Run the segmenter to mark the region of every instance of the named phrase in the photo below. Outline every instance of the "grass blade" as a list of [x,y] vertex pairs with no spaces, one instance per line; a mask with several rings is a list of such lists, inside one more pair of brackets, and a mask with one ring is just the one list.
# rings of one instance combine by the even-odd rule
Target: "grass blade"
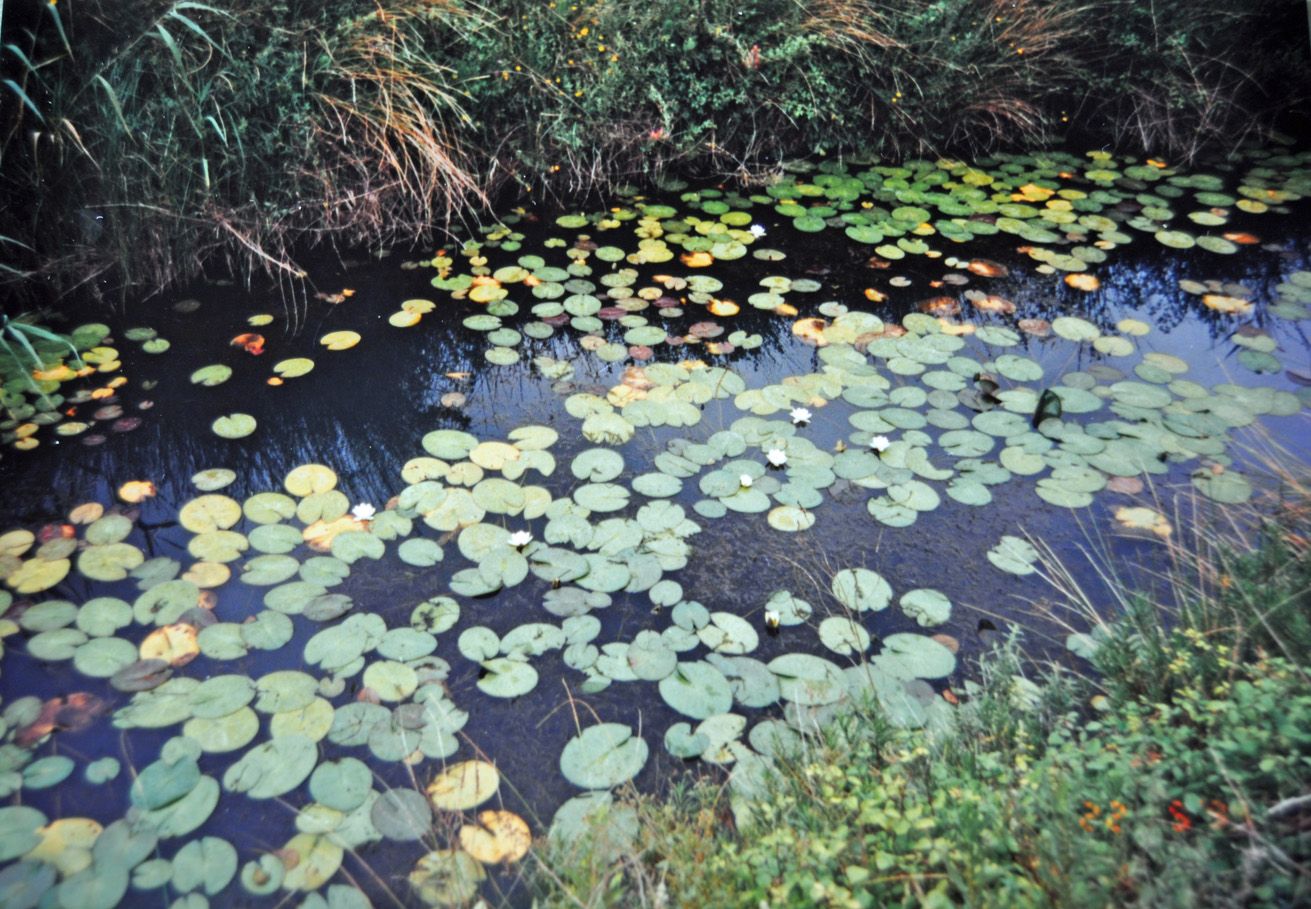
[[162,23],[156,24],[156,31],[174,59],[176,66],[180,72],[185,72],[186,68],[180,48],[171,34]]
[[0,234],[0,243],[6,243],[17,246],[30,251],[34,251],[32,247],[26,243],[15,238],[7,235]]
[[209,122],[225,147],[228,145],[228,141],[227,132],[215,118],[213,115],[206,115],[205,120]]
[[72,342],[66,337],[33,324],[11,322],[9,326],[11,334],[15,334],[22,344],[36,357],[35,351],[31,348],[26,338],[27,334],[68,348],[74,359],[78,362],[79,366],[83,365],[79,354]]
[[45,123],[45,119],[33,101],[19,84],[11,79],[6,79],[2,82],[15,93],[26,107],[43,123]]
[[93,79],[104,91],[115,113],[117,119],[123,131],[131,139],[132,133],[125,119],[122,107],[115,91],[108,81],[101,74],[96,74]]
[[[30,389],[34,393],[40,396],[44,401],[48,403],[49,399],[36,383],[29,370],[22,368],[21,373]],[[0,336],[0,346],[14,363],[21,366],[22,362],[16,351],[10,345],[3,336]],[[37,368],[42,368],[43,364],[37,359]],[[27,349],[31,350],[30,344]],[[32,356],[36,357],[34,351]]]
[[168,17],[177,20],[207,43],[225,58],[232,59],[226,48],[216,43],[206,30],[193,20],[177,11],[176,7],[168,13]]
[[70,58],[74,58],[75,56],[59,13],[55,3],[49,3],[45,6],[52,18],[64,48]]
[[46,84],[41,78],[38,69],[25,52],[15,44],[11,43],[6,43],[4,47],[21,61],[26,71],[36,78],[44,85]]

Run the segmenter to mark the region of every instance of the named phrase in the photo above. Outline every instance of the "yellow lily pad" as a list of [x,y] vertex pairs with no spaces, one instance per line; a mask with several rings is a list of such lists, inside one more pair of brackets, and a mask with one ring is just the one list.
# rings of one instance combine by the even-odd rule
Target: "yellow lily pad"
[[352,348],[360,342],[361,337],[357,332],[346,330],[329,332],[319,339],[319,343],[331,351],[340,351]]
[[54,587],[66,577],[71,567],[71,561],[66,558],[50,560],[35,558],[24,562],[6,578],[6,584],[20,594],[36,593]]
[[303,357],[281,360],[272,367],[274,372],[285,379],[299,377],[307,374],[314,369],[315,364],[313,360]]
[[435,808],[444,810],[457,811],[469,810],[489,799],[499,787],[499,773],[494,765],[481,760],[468,760],[451,765],[434,779],[427,787],[427,793]]
[[7,532],[0,536],[0,555],[20,557],[28,551],[35,541],[35,535],[30,531],[23,529],[18,529]]
[[220,494],[207,494],[195,498],[185,504],[179,512],[178,521],[186,529],[196,534],[227,529],[235,525],[241,518],[242,513],[240,504],[231,498]]
[[338,476],[331,468],[321,464],[306,464],[297,467],[288,473],[284,481],[284,486],[291,494],[302,498],[311,495],[326,492],[336,488]]
[[225,564],[217,562],[203,561],[196,561],[186,572],[181,575],[182,579],[189,581],[201,589],[210,589],[221,587],[231,576],[231,569]]
[[459,840],[462,849],[484,864],[509,864],[521,860],[527,853],[531,845],[532,838],[529,826],[522,818],[511,812],[503,810],[487,810],[479,813],[476,825],[464,825],[459,832]]
[[139,651],[142,660],[160,659],[174,666],[184,666],[201,653],[197,641],[197,629],[188,623],[175,623],[160,627],[150,633],[141,643]]

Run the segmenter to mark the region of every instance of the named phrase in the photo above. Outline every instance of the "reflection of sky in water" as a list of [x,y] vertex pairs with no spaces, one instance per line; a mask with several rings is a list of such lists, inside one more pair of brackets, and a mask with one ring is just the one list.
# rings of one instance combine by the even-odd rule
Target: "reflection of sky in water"
[[[472,304],[443,302],[414,329],[394,330],[384,320],[403,298],[433,296],[427,270],[401,271],[395,258],[336,275],[325,265],[319,287],[352,286],[358,294],[337,308],[314,303],[304,332],[284,338],[278,323],[267,327],[268,353],[254,358],[227,345],[253,311],[279,312],[277,299],[246,297],[231,288],[200,288],[201,311],[189,316],[143,308],[131,311],[122,326],[149,323],[174,343],[167,355],[149,358],[123,340],[126,408],[149,396],[155,403],[140,429],[89,449],[70,439],[0,461],[3,527],[40,524],[91,498],[106,502],[126,479],[153,479],[160,493],[141,507],[141,530],[131,539],[147,552],[189,561],[175,513],[194,493],[188,478],[201,468],[231,467],[239,479],[223,492],[238,499],[279,486],[286,471],[301,462],[320,461],[334,467],[350,501],[382,505],[402,488],[400,470],[429,430],[456,427],[493,440],[526,423],[545,423],[560,431],[555,475],[545,480],[532,471],[520,482],[545,484],[557,497],[575,488],[568,461],[586,446],[557,394],[524,364],[540,353],[574,360],[578,390],[604,390],[623,370],[577,352],[570,337],[523,341],[524,363],[507,369],[484,366],[482,337],[459,326]],[[1150,558],[1160,550],[1140,541],[1107,541],[1109,507],[1128,500],[1104,492],[1091,508],[1068,514],[1038,500],[1030,478],[993,488],[994,505],[971,509],[949,500],[907,529],[888,529],[867,516],[863,489],[825,497],[812,532],[795,537],[770,530],[763,515],[735,515],[702,524],[688,568],[673,574],[691,599],[759,621],[770,592],[785,587],[815,605],[819,618],[836,608],[825,590],[834,571],[859,564],[882,572],[898,595],[918,586],[942,589],[957,607],[944,631],[960,639],[963,661],[978,656],[980,619],[1026,626],[1035,653],[1065,661],[1060,628],[1036,615],[1054,596],[1037,579],[1018,579],[992,570],[983,554],[1005,533],[1029,532],[1051,542],[1090,591],[1099,581],[1080,550],[1110,546],[1119,564]],[[558,652],[532,660],[542,677],[535,691],[510,703],[477,692],[477,666],[459,656],[454,644],[459,629],[482,623],[501,633],[529,621],[558,621],[539,607],[546,585],[532,578],[508,593],[464,604],[460,626],[440,637],[437,653],[452,662],[451,697],[472,715],[459,758],[483,749],[502,767],[502,798],[541,831],[561,799],[574,793],[558,774],[557,755],[574,728],[574,712],[643,729],[653,756],[637,784],[658,787],[675,763],[659,746],[664,729],[677,720],[649,683],[617,683],[599,694],[576,697],[581,674],[563,668]],[[1284,377],[1257,377],[1235,362],[1227,335],[1242,321],[1213,313],[1177,289],[1179,278],[1238,280],[1268,302],[1281,275],[1306,264],[1305,240],[1295,239],[1279,254],[1252,248],[1232,257],[1164,251],[1144,240],[1098,271],[1105,289],[1089,296],[1065,289],[1056,278],[1036,276],[996,239],[985,254],[1018,266],[1011,278],[971,283],[1016,301],[1019,318],[1082,314],[1106,328],[1129,315],[1154,325],[1138,348],[1177,354],[1193,365],[1187,377],[1208,385],[1224,381],[1292,387]],[[912,287],[888,292],[900,306],[958,288],[928,289],[924,283],[948,270],[939,261],[872,273],[863,266],[869,251],[815,237],[796,237],[771,222],[767,241],[793,248],[786,262],[738,261],[715,270],[744,311],[725,325],[762,333],[763,347],[731,357],[732,367],[754,387],[817,368],[817,354],[790,337],[790,320],[756,312],[744,303],[763,274],[799,275],[815,265],[830,269],[820,293],[788,295],[804,316],[825,299],[864,304],[861,291],[899,273],[915,275]],[[453,540],[434,569],[412,569],[389,555],[380,565],[359,564],[340,590],[393,625],[405,624],[414,605],[445,590],[451,573],[466,566]],[[280,846],[290,834],[292,809],[228,796],[203,830],[233,839],[242,851]],[[22,646],[8,647],[0,689],[6,702],[29,691],[45,695],[100,686],[25,657]],[[624,449],[628,478],[646,470],[668,440],[682,436],[702,440],[742,414],[715,401],[691,430],[641,429]],[[140,766],[153,759],[164,735],[142,732],[120,737],[95,730],[58,736],[57,746],[80,759],[115,753]],[[32,799],[52,814],[86,810],[108,821],[123,812],[122,786],[88,787],[76,773],[67,785]],[[600,643],[631,640],[638,630],[669,625],[644,594],[618,594],[603,612]],[[234,665],[197,660],[183,675],[300,668],[302,646],[317,627],[299,620],[295,639],[278,653],[256,653]],[[1042,362],[1049,379],[1102,359],[1065,341],[1026,339],[1015,349]],[[1260,306],[1249,320],[1276,335],[1285,367],[1308,371],[1308,343],[1302,326],[1265,316]],[[849,434],[848,404],[822,407],[802,434],[827,450]],[[760,640],[759,660],[799,649],[823,652],[811,629],[793,628]],[[257,610],[264,590],[233,583],[220,592],[218,615],[234,621]],[[254,436],[231,443],[209,433],[210,420],[231,410],[249,412],[260,421]],[[317,361],[313,373],[274,389],[263,384],[274,361],[301,354]],[[1263,422],[1277,442],[1304,455],[1308,424],[1303,414]],[[364,849],[363,858],[382,871],[407,870],[417,852],[391,845]],[[215,361],[234,365],[234,378],[216,389],[191,386],[189,371]],[[360,331],[364,341],[352,351],[329,353],[316,345],[318,336],[344,327]],[[894,607],[867,619],[878,635],[918,629]],[[79,602],[92,595],[90,585],[74,576],[54,592]],[[393,764],[376,770],[388,785],[409,785],[407,769]],[[448,391],[465,391],[469,406],[459,413],[439,403]],[[219,778],[230,758],[207,755],[201,766]],[[128,582],[94,589],[132,599],[136,588]],[[1155,487],[1187,486],[1186,470],[1176,469]],[[691,479],[678,499],[689,511],[699,496]],[[688,347],[657,352],[661,360],[697,355]],[[324,755],[363,753],[325,744]]]

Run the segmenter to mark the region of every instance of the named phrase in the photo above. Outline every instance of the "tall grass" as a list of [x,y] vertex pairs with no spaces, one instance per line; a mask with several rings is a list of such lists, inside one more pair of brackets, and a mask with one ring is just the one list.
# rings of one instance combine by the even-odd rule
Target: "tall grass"
[[666,0],[553,0],[375,0],[367,4],[337,0],[81,0],[76,4],[34,4],[6,17],[0,77],[0,231],[7,255],[0,279],[27,293],[110,286],[148,292],[208,267],[248,274],[262,269],[296,285],[303,277],[294,253],[312,242],[375,243],[422,237],[482,211],[505,191],[570,198],[590,189],[681,170],[748,179],[770,174],[791,156],[858,151],[894,156],[941,152],[970,154],[1004,146],[1058,141],[1070,130],[1180,158],[1235,144],[1305,95],[1307,46],[1288,22],[1302,23],[1295,0],[1197,5],[1180,0],[904,0]]
[[1155,541],[1159,551],[1149,565],[1125,567],[1111,555],[1109,541],[1093,538],[1084,552],[1096,581],[1091,585],[1050,547],[1036,540],[1043,557],[1040,573],[1057,595],[1057,605],[1043,616],[1071,633],[1089,633],[1097,648],[1093,660],[1103,684],[1123,697],[1144,696],[1160,700],[1172,695],[1182,679],[1170,669],[1184,634],[1189,641],[1218,642],[1210,664],[1194,666],[1207,683],[1223,682],[1232,669],[1276,655],[1308,679],[1307,654],[1311,654],[1311,478],[1294,465],[1301,463],[1293,454],[1278,450],[1270,439],[1257,438],[1249,454],[1266,480],[1259,494],[1247,504],[1220,506],[1195,492],[1170,497],[1171,506],[1163,504],[1164,490],[1151,495],[1154,505],[1169,521],[1174,532]]

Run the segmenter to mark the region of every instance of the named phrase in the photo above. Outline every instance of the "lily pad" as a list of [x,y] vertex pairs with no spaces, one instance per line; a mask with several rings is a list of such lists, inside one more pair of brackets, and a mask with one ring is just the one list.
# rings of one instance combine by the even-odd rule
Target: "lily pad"
[[719,670],[705,662],[679,663],[675,671],[660,681],[659,690],[662,697],[669,706],[683,715],[700,720],[716,714],[728,712],[732,704],[732,690],[728,681]]
[[219,417],[214,420],[211,426],[213,433],[222,438],[235,440],[249,436],[254,432],[257,426],[256,418],[248,414],[238,412]]
[[890,604],[892,597],[891,587],[879,574],[864,568],[842,569],[836,573],[831,584],[832,593],[838,601],[848,608],[858,612],[883,610]]
[[603,723],[585,729],[567,743],[560,757],[561,771],[570,782],[583,789],[610,789],[635,777],[646,763],[649,751],[645,741],[634,733],[631,727],[616,723]]
[[902,609],[908,617],[915,619],[922,626],[934,626],[946,623],[951,616],[951,602],[945,595],[935,589],[919,588],[904,593],[899,601]]
[[481,760],[468,760],[451,765],[433,779],[426,789],[428,797],[436,809],[451,811],[463,811],[471,809],[491,798],[499,786],[499,774],[494,765]]

